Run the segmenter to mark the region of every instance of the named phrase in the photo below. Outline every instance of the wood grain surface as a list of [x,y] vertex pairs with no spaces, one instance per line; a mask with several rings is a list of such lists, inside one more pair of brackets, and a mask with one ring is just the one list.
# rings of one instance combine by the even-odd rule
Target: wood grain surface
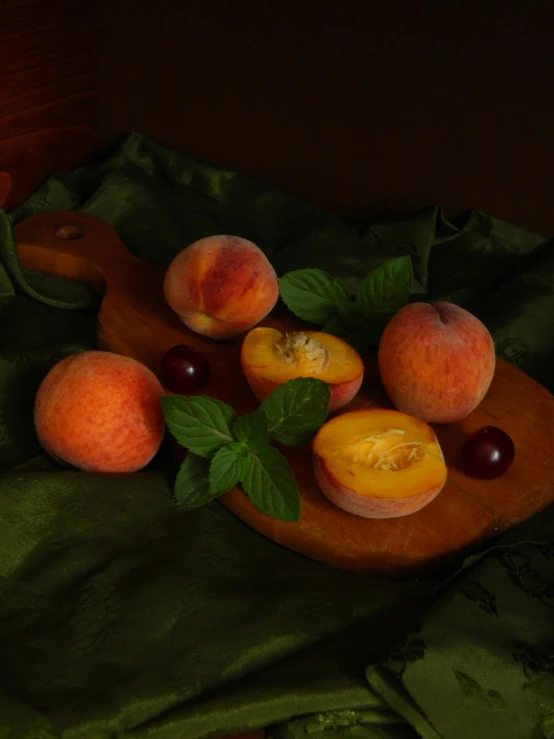
[[[219,500],[245,522],[269,538],[310,557],[346,570],[395,576],[446,564],[546,506],[554,499],[554,398],[539,384],[507,362],[499,359],[493,383],[484,401],[467,419],[457,424],[434,426],[449,468],[447,485],[434,501],[417,513],[396,519],[370,520],[351,515],[335,507],[319,492],[314,479],[309,446],[285,449],[301,494],[301,517],[297,523],[283,523],[260,513],[236,487]],[[162,292],[164,269],[131,255],[108,224],[86,214],[73,212],[53,212],[32,216],[18,225],[15,232],[22,266],[77,279],[105,292],[98,318],[99,347],[134,357],[159,374],[161,356],[173,345],[187,342],[209,356],[213,372],[209,383],[201,392],[229,403],[239,415],[256,409],[257,403],[239,367],[240,338],[218,342],[189,332],[167,305]],[[459,448],[468,433],[490,423],[504,428],[513,438],[517,451],[515,463],[502,478],[481,482],[465,475],[459,467]],[[362,391],[347,408],[388,406],[375,362],[368,362]],[[292,330],[303,326],[296,319],[277,310],[261,324]],[[79,237],[68,241],[56,235],[61,226],[69,224],[78,228]]]
[[68,169],[81,161],[91,150],[97,138],[98,69],[96,25],[98,19],[92,5],[71,0],[0,0],[0,206],[8,210],[22,201],[50,174]]

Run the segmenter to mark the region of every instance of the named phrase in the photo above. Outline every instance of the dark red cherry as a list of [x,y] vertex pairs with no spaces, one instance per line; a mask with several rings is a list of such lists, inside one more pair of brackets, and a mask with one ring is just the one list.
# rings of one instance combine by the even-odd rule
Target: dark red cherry
[[513,441],[507,433],[501,429],[493,426],[486,426],[475,431],[463,444],[461,450],[461,459],[464,470],[473,477],[489,479],[498,477],[505,473],[511,465],[515,456],[515,449]]
[[207,384],[211,373],[209,361],[205,356],[190,346],[184,345],[176,345],[168,350],[161,361],[162,380],[166,388],[172,392],[182,394],[194,393],[200,390]]

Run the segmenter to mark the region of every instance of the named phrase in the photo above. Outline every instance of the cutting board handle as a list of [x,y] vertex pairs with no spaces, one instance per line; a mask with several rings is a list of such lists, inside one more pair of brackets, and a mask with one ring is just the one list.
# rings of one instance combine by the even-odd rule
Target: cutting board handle
[[[26,268],[76,280],[88,285],[104,296],[104,303],[118,300],[121,310],[136,314],[143,314],[143,320],[148,320],[160,315],[176,329],[181,324],[165,302],[162,288],[165,267],[148,262],[132,254],[122,242],[112,226],[96,217],[85,213],[70,211],[51,211],[31,216],[16,225],[15,233],[21,265]],[[108,306],[103,305],[100,316],[101,323]]]
[[142,261],[132,255],[125,247],[112,227],[94,216],[84,213],[72,211],[52,211],[33,215],[16,225],[16,235],[19,256],[22,266],[77,280],[90,286],[99,292],[104,292],[107,279],[127,282],[129,273]]

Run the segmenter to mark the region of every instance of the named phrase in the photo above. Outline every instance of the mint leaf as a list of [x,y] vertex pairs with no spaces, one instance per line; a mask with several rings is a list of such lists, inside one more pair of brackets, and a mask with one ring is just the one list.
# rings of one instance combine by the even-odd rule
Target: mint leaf
[[370,272],[359,285],[356,295],[356,305],[361,314],[361,318],[374,318],[379,319],[379,323],[387,322],[396,312],[408,302],[412,286],[413,276],[411,261],[409,256],[405,256],[389,260]]
[[237,440],[244,443],[251,452],[258,453],[263,451],[267,448],[269,441],[267,423],[265,414],[261,411],[256,412],[245,415],[237,419],[233,427],[233,432]]
[[210,457],[221,447],[235,440],[231,430],[232,425],[236,417],[234,412],[230,406],[216,399],[204,396],[198,396],[187,398],[180,396],[165,396],[160,399],[168,428],[179,443],[190,451],[203,457]]
[[242,478],[242,484],[244,491],[253,504],[263,513],[282,521],[297,521],[300,513],[300,499],[296,483],[286,459],[275,447],[268,446],[265,451],[257,455],[251,454],[247,457],[245,468]]
[[310,268],[288,272],[279,279],[279,290],[281,298],[288,308],[297,316],[312,323],[324,324],[335,311],[337,305],[349,299],[346,287],[340,280],[319,269]]
[[260,406],[267,419],[267,428],[271,437],[280,443],[291,446],[299,445],[309,440],[326,419],[330,397],[330,388],[328,384],[315,378],[296,378],[279,386],[266,397]]
[[213,457],[209,466],[209,485],[211,495],[215,496],[223,493],[237,485],[241,480],[245,467],[248,451],[244,444],[235,442],[227,445],[218,450]]
[[210,490],[209,475],[210,464],[209,460],[189,452],[178,473],[175,481],[174,494],[177,505],[187,508],[195,508],[203,505],[216,497]]

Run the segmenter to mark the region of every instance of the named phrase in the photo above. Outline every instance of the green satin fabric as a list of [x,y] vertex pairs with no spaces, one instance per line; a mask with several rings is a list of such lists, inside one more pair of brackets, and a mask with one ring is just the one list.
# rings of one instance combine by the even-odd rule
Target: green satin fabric
[[92,475],[61,469],[41,452],[32,428],[33,395],[49,367],[64,356],[94,346],[96,297],[81,285],[18,269],[11,227],[22,218],[47,209],[79,209],[111,222],[131,252],[162,265],[193,239],[220,232],[241,234],[261,245],[280,273],[301,266],[318,266],[354,281],[383,259],[406,252],[413,257],[417,292],[456,301],[481,317],[493,333],[498,353],[554,390],[554,251],[549,240],[475,210],[453,224],[435,206],[386,222],[348,226],[329,213],[238,174],[199,163],[132,133],[95,163],[49,179],[27,202],[8,214],[0,212],[0,306],[0,739],[192,739],[263,726],[272,739],[466,739],[537,739],[554,737],[554,510],[552,506],[440,579],[395,581],[340,572],[279,547],[246,527],[216,502],[189,513],[175,508],[170,494],[174,466],[165,448],[145,471],[132,475]]

